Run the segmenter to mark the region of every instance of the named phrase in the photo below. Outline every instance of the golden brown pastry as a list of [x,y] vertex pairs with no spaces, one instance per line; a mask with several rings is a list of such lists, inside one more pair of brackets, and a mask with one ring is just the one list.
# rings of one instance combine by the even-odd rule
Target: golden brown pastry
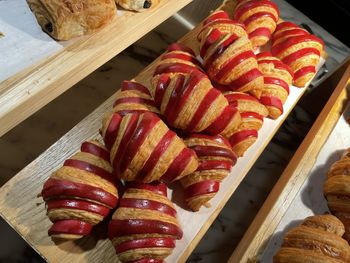
[[167,197],[167,188],[165,184],[159,183],[146,184],[134,183],[130,183],[126,191],[120,201],[119,207],[115,212],[109,224],[108,233],[110,239],[115,247],[118,257],[121,262],[138,263],[162,263],[165,258],[171,254],[175,246],[176,239],[181,239],[183,234],[176,217],[176,211],[173,204]]
[[198,36],[200,43],[200,55],[203,59],[204,63],[204,68],[211,80],[217,84],[223,85],[222,89],[245,92],[255,90],[259,98],[259,91],[263,86],[263,77],[258,67],[257,61],[253,51],[253,48],[243,25],[229,18],[228,14],[223,11],[216,11],[204,21],[203,26]]
[[331,215],[319,215],[317,216],[313,216],[306,218],[302,224],[288,231],[283,240],[282,247],[274,257],[273,262],[276,263],[341,263],[350,262],[350,248],[347,242],[342,237],[344,230],[343,224],[335,217]]
[[324,48],[324,44],[322,40],[291,22],[283,22],[278,25],[274,34],[273,33],[272,41],[271,54],[280,59],[292,69],[294,73],[294,79],[293,84],[298,87],[303,87],[313,78],[316,73],[316,67],[319,62],[321,54]]
[[194,211],[198,211],[203,206],[209,206],[209,202],[215,195],[218,192],[221,182],[230,172],[231,167],[236,163],[237,158],[236,154],[232,151],[230,143],[220,135],[212,136],[200,134],[192,134],[184,139],[186,146],[195,151],[199,159],[199,166],[195,172],[181,179],[181,183],[185,189],[185,199],[188,206]]
[[324,185],[324,193],[328,203],[328,206],[331,212],[342,221],[345,226],[345,233],[344,238],[350,243],[350,182],[350,148],[345,151],[345,152],[341,159],[334,163],[329,170],[327,175],[327,179]]
[[292,83],[293,77],[293,73],[291,69],[277,58],[272,56],[269,52],[264,52],[257,55],[258,63],[260,71],[263,73],[264,79],[264,87],[261,94],[260,98],[260,102],[265,105],[269,112],[269,117],[273,119],[277,119],[283,112],[283,106],[289,94],[289,87]]
[[138,181],[148,183],[159,180],[169,182],[180,179],[196,170],[198,166],[198,161],[194,151],[187,148],[183,141],[172,131],[168,129],[166,125],[156,114],[149,112],[143,113],[131,113],[124,116],[117,113],[110,113],[105,117],[101,131],[106,146],[110,151],[110,159],[115,172],[120,179],[127,181]]
[[225,98],[220,91],[214,88],[208,78],[202,70],[198,61],[195,57],[193,51],[189,48],[180,44],[173,44],[168,48],[168,52],[162,56],[153,76],[152,83],[151,92],[156,104],[167,123],[171,126],[189,132],[203,132],[215,135],[220,134],[226,137],[230,136],[232,132],[240,123],[240,117],[236,108],[230,106]]
[[103,145],[96,141],[86,141],[81,146],[81,151],[75,154],[64,162],[63,166],[53,173],[45,183],[41,194],[47,205],[47,212],[48,216],[53,223],[48,232],[50,236],[68,239],[75,239],[80,238],[89,234],[93,226],[99,223],[109,214],[110,210],[116,207],[118,199],[118,194],[116,186],[116,179],[112,172],[112,168],[109,162],[109,153]]
[[262,104],[257,99],[250,95],[245,93],[239,92],[226,92],[224,94],[227,99],[232,106],[237,107],[241,115],[242,122],[234,132],[229,138],[230,143],[234,152],[240,157],[244,155],[245,151],[257,140],[258,136],[258,131],[262,127],[263,123],[263,119],[268,115],[268,111],[266,107]]
[[237,4],[234,11],[234,19],[244,24],[246,28],[249,37],[254,47],[264,46],[270,39],[273,32],[275,31],[278,19],[279,19],[279,12],[278,8],[276,4],[269,0],[237,0]]
[[27,2],[32,11],[35,15],[39,23],[43,30],[57,40],[67,40],[79,36],[94,32],[112,20],[116,13],[116,6],[113,0],[27,0]]
[[153,99],[150,94],[148,89],[144,86],[139,83],[132,81],[123,81],[121,85],[121,89],[117,93],[115,102],[113,106],[113,111],[121,115],[125,115],[129,113],[137,112],[138,113],[142,113],[148,111],[153,112],[159,115],[159,112],[155,104]]
[[159,0],[115,0],[117,4],[118,4],[125,9],[140,12],[156,7],[159,3]]

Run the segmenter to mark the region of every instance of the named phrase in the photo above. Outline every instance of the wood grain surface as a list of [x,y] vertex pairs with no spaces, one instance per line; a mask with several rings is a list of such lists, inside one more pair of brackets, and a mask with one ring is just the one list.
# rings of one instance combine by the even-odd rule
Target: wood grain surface
[[350,81],[350,62],[348,62],[348,67],[333,93],[312,127],[283,173],[242,239],[232,255],[229,262],[233,263],[240,262],[258,262],[258,258],[264,250],[267,243],[285,213],[308,176],[315,163],[317,157],[320,151],[343,112],[345,107],[349,101],[349,96],[347,87]]
[[122,15],[118,15],[113,21],[101,30],[93,34],[81,37],[65,42],[60,42],[65,46],[62,50],[52,56],[48,57],[17,74],[0,83],[0,136],[34,113],[116,55],[192,1],[193,0],[162,0],[156,8],[140,13],[124,11]]

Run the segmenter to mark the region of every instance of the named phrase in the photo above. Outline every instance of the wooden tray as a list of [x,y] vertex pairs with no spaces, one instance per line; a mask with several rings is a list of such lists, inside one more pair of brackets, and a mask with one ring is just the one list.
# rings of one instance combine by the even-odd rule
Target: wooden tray
[[350,114],[348,88],[350,80],[350,62],[348,59],[347,68],[345,72],[330,98],[297,151],[283,173],[232,255],[229,262],[270,262],[271,258],[280,246],[283,235],[285,231],[306,217],[315,214],[322,214],[327,210],[326,201],[324,197],[322,188],[326,173],[332,163],[340,158],[340,156],[345,148],[350,147],[350,127],[348,122]]
[[[98,131],[104,113],[112,109],[112,105],[114,101],[114,95],[98,108],[24,169],[0,189],[0,214],[34,249],[46,259],[52,262],[113,262],[117,260],[111,243],[104,238],[94,236],[85,238],[76,242],[67,242],[56,246],[47,235],[47,230],[51,224],[45,213],[45,206],[41,198],[35,197],[41,190],[44,181],[49,177],[52,172],[62,165],[63,161],[78,150],[82,141],[98,136]],[[178,216],[184,232],[184,238],[177,243],[173,254],[167,258],[167,262],[185,262],[188,257],[245,176],[300,98],[306,89],[300,89],[292,86],[290,95],[284,107],[284,114],[275,121],[270,119],[265,119],[263,127],[259,132],[259,137],[255,144],[247,151],[244,157],[240,158],[230,174],[221,185],[220,191],[211,201],[212,206],[195,213],[185,210],[177,205]],[[193,48],[198,52],[198,46],[196,38],[199,28],[197,27],[184,37],[181,42]],[[149,85],[149,78],[154,68],[155,62],[134,78],[145,85]],[[221,7],[232,13],[232,6]],[[325,62],[322,58],[319,67]],[[169,194],[172,198],[172,190]]]
[[[31,115],[109,60],[185,6],[193,0],[162,0],[156,8],[140,13],[128,11],[118,11],[116,18],[108,25],[101,30],[93,34],[68,41],[53,43],[58,46],[52,45],[52,51],[46,52],[44,58],[5,80],[0,83],[0,136]],[[7,66],[6,59],[3,65],[0,63],[0,69],[5,70]],[[26,5],[26,0],[17,0],[21,5]],[[15,54],[16,46],[14,44],[12,53]],[[11,32],[4,32],[6,38],[8,33],[10,38]],[[33,42],[38,43],[34,41],[38,36],[33,36]],[[22,30],[16,34],[23,35]],[[37,46],[32,46],[33,50],[37,49]],[[23,40],[31,43],[30,39]],[[18,59],[9,57],[8,60]],[[30,12],[28,8],[26,16]],[[49,37],[46,41],[52,41]],[[40,31],[38,34],[45,34]],[[45,39],[45,35],[40,37]]]

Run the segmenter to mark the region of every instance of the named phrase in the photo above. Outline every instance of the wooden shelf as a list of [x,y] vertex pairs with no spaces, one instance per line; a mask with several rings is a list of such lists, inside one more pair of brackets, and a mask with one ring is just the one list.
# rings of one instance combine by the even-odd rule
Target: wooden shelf
[[88,36],[81,37],[70,41],[59,43],[63,44],[63,48],[57,52],[13,76],[0,83],[0,136],[1,136],[15,126],[68,89],[109,60],[185,6],[193,0],[162,0],[156,8],[142,13],[124,11],[122,15],[118,15],[112,22],[100,31]]
[[[342,115],[345,108],[349,103],[348,87],[350,82],[350,59],[342,66],[347,68],[330,98],[310,130],[266,200],[229,260],[232,263],[259,262],[260,258],[269,242],[270,239],[275,232],[282,219],[290,206],[294,201],[296,196],[300,194],[300,190],[306,181],[314,167],[321,166],[321,164],[316,164],[317,159],[330,134]],[[333,152],[338,148],[332,143],[330,147]],[[342,133],[348,133],[348,130],[340,130],[338,135]],[[294,214],[300,213],[305,214],[305,211],[293,211]],[[342,145],[344,149],[350,145]],[[289,222],[294,220],[288,217]],[[325,180],[321,176],[319,180]],[[309,206],[307,210],[312,211]],[[320,201],[325,203],[325,199]],[[322,188],[317,190],[322,191]]]

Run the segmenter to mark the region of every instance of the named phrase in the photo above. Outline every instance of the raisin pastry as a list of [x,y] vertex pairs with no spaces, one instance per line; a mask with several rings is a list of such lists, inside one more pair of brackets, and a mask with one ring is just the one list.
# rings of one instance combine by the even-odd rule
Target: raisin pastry
[[268,115],[268,111],[266,107],[259,102],[260,101],[248,94],[239,92],[228,92],[223,93],[231,105],[237,107],[241,115],[242,121],[240,125],[229,139],[231,145],[234,152],[239,156],[243,156],[246,150],[255,142],[258,137],[258,131],[262,126],[263,122],[263,118]]
[[259,47],[265,45],[270,39],[272,34],[275,30],[279,19],[279,10],[275,3],[271,1],[267,0],[237,0],[237,4],[234,11],[234,19],[241,23],[245,25],[248,36],[252,43],[254,47]]
[[269,112],[269,117],[273,119],[277,119],[283,112],[283,106],[289,94],[289,87],[292,83],[293,79],[293,73],[291,69],[277,58],[272,56],[269,52],[264,52],[257,55],[258,63],[260,71],[264,74],[264,87],[261,94],[260,101],[263,105],[265,105]]
[[344,238],[350,243],[350,198],[349,200],[350,192],[350,148],[345,151],[345,152],[341,159],[334,163],[329,170],[327,175],[327,179],[324,185],[324,193],[328,203],[328,206],[331,212],[342,221],[345,226],[345,233]]
[[223,11],[216,11],[204,21],[203,26],[198,35],[198,39],[200,43],[200,54],[204,62],[204,68],[211,80],[218,84],[226,86],[226,89],[236,91],[247,92],[255,89],[259,96],[259,91],[263,85],[263,77],[259,69],[252,45],[250,41],[243,25],[229,18],[228,14]]
[[155,7],[159,4],[159,0],[115,0],[117,4],[118,4],[125,9],[134,11],[141,12]]
[[240,124],[240,117],[236,108],[230,106],[224,96],[216,89],[212,85],[210,81],[200,67],[200,63],[196,59],[192,50],[180,44],[174,44],[169,47],[167,54],[163,55],[154,73],[152,81],[151,94],[154,99],[156,104],[167,123],[171,126],[189,132],[204,132],[215,135],[220,134],[224,136],[230,136],[232,132]]
[[284,237],[282,246],[273,259],[274,263],[336,263],[344,263],[350,261],[350,249],[348,243],[342,237],[344,230],[343,224],[335,217],[331,215],[319,215],[317,216],[313,216],[306,218],[302,224],[289,230]]
[[115,184],[115,178],[112,174],[112,168],[109,162],[109,153],[105,147],[96,141],[86,141],[81,146],[81,151],[75,154],[64,162],[63,166],[53,173],[45,183],[41,194],[47,205],[47,212],[48,216],[53,223],[48,232],[50,236],[66,239],[77,239],[89,234],[93,226],[99,223],[109,214],[110,210],[116,207],[118,199],[118,193]]
[[113,106],[113,111],[121,115],[125,115],[129,113],[138,112],[136,113],[141,113],[149,111],[154,113],[159,114],[159,112],[155,105],[154,101],[147,88],[139,83],[132,81],[123,81],[121,85],[121,89],[117,93],[115,102]]
[[169,130],[165,123],[155,114],[150,112],[141,113],[133,113],[122,116],[117,113],[110,113],[105,117],[101,131],[106,146],[110,151],[110,159],[115,172],[120,179],[127,181],[138,181],[148,183],[159,180],[169,182],[180,179],[196,170],[198,166],[198,161],[194,151],[187,148],[182,140],[173,131]]
[[293,84],[298,87],[303,87],[313,78],[316,73],[316,67],[319,62],[321,54],[324,48],[324,44],[322,40],[291,22],[283,22],[278,25],[274,34],[273,33],[271,51],[273,55],[280,59],[292,69],[294,73],[294,79]]
[[162,263],[165,258],[171,254],[175,246],[176,239],[181,239],[183,234],[176,217],[176,211],[173,204],[167,197],[167,188],[165,184],[161,183],[144,184],[140,183],[131,183],[124,194],[120,201],[119,208],[115,211],[109,224],[108,233],[110,239],[115,247],[118,257],[121,262]]
[[44,31],[57,40],[68,40],[72,38],[94,32],[112,20],[116,14],[116,6],[114,0],[64,0],[66,1],[58,0],[27,0],[28,5],[36,17],[37,21]]
[[181,179],[181,183],[185,189],[185,197],[187,205],[194,211],[198,211],[203,206],[209,206],[208,202],[213,198],[218,191],[222,180],[228,175],[232,166],[236,164],[237,158],[236,154],[231,149],[231,145],[226,139],[219,135],[213,136],[198,134],[192,134],[184,140],[187,147],[195,151],[199,159],[199,166],[195,172]]

